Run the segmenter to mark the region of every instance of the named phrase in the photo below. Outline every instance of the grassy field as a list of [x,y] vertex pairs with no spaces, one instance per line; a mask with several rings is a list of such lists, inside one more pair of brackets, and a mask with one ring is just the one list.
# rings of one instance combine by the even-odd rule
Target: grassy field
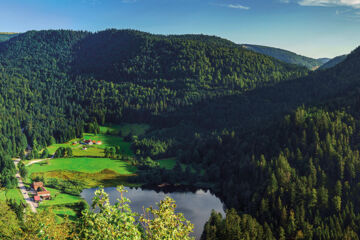
[[39,163],[34,164],[28,167],[28,171],[29,175],[35,172],[45,172],[59,170],[65,170],[82,172],[87,173],[93,173],[100,172],[106,169],[110,169],[120,174],[128,175],[136,172],[137,168],[124,161],[120,160],[115,160],[107,158],[93,158],[83,157],[81,158],[63,158],[53,159],[49,160],[49,164]]
[[30,178],[41,177],[46,178],[55,178],[67,180],[68,179],[80,181],[87,187],[95,187],[100,185],[107,186],[113,186],[127,183],[127,178],[134,175],[137,170],[137,168],[124,161],[118,160],[114,160],[107,158],[91,158],[85,157],[83,158],[67,158],[53,159],[49,160],[49,164],[39,163],[34,164],[28,167],[28,170]]
[[[68,147],[72,148],[74,156],[82,157],[80,156],[103,157],[104,155],[104,149],[108,147],[114,147],[119,146],[123,154],[129,155],[133,155],[131,148],[131,143],[124,141],[122,137],[110,135],[103,134],[99,134],[95,135],[96,134],[84,133],[83,139],[88,140],[90,139],[96,141],[100,141],[103,143],[100,145],[96,145],[86,146],[88,150],[82,150],[84,146],[79,143],[82,139],[73,139],[68,142],[60,144],[55,144],[47,147],[50,154],[54,154],[56,150],[60,147]],[[77,144],[73,145],[74,142],[78,142]]]
[[59,190],[52,188],[47,187],[46,189],[49,191],[50,191],[52,199],[50,200],[42,201],[39,206],[40,207],[46,207],[60,205],[73,203],[78,202],[83,199],[80,198],[82,197],[75,196],[68,194],[61,193]]
[[3,201],[4,201],[12,199],[16,200],[17,202],[24,201],[23,197],[21,193],[18,189],[3,189],[5,190],[0,190],[0,200]]
[[[130,132],[135,135],[140,136],[144,134],[151,126],[144,124],[132,124],[124,123],[119,125],[112,125],[110,124],[100,127],[100,134],[84,133],[82,138],[73,139],[65,143],[55,144],[47,147],[50,154],[54,154],[56,150],[60,147],[70,147],[73,151],[73,155],[77,157],[104,157],[104,149],[108,147],[114,147],[119,146],[123,154],[128,155],[133,155],[131,148],[131,143],[125,142],[123,138],[119,135],[120,131],[122,136],[127,136]],[[87,149],[83,150],[84,145],[80,144],[80,141],[84,139],[87,140],[101,141],[103,143],[100,145],[92,145],[90,146],[86,145]],[[75,144],[73,143],[78,142]]]

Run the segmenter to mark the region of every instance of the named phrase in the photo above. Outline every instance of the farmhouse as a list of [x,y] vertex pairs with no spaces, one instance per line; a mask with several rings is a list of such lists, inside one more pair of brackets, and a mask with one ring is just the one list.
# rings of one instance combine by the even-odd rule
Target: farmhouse
[[33,182],[32,185],[31,185],[35,192],[36,193],[34,197],[34,201],[37,202],[41,201],[42,200],[49,200],[51,197],[51,193],[45,189],[43,182]]
[[37,204],[38,203],[41,201],[40,196],[36,195],[34,196],[34,200]]
[[31,186],[36,192],[39,188],[44,187],[43,182],[33,182]]

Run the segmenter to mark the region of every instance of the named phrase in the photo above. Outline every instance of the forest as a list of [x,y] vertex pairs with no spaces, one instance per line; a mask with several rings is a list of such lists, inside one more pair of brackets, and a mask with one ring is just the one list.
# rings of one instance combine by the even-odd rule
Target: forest
[[[360,233],[359,184],[360,177],[359,134],[360,49],[354,50],[343,62],[327,70],[311,72],[306,68],[282,62],[274,58],[251,51],[220,37],[201,35],[157,35],[131,30],[109,30],[94,33],[79,31],[29,31],[0,44],[0,185],[9,189],[16,188],[15,167],[11,158],[20,156],[29,145],[35,158],[43,148],[54,143],[61,143],[80,136],[86,131],[96,131],[96,126],[108,123],[146,123],[152,126],[141,138],[128,136],[134,150],[144,161],[144,170],[133,180],[158,184],[163,182],[193,184],[208,188],[222,198],[227,208],[226,217],[213,212],[204,229],[202,239],[357,239]],[[154,162],[161,158],[175,156],[178,163],[173,170],[161,170]],[[180,163],[193,165],[194,169],[181,169]],[[67,149],[60,149],[57,154],[61,156]],[[83,222],[85,230],[88,223]]]

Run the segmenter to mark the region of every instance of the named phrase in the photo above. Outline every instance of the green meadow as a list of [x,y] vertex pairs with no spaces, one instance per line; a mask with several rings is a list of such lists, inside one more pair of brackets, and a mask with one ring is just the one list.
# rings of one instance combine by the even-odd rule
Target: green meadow
[[[104,157],[104,149],[110,147],[120,147],[120,150],[123,154],[132,156],[131,143],[124,141],[123,137],[128,135],[130,132],[134,135],[141,136],[151,127],[146,124],[134,124],[124,123],[119,125],[109,124],[100,127],[100,134],[84,133],[83,138],[79,138],[73,139],[65,143],[54,144],[47,147],[50,154],[54,154],[56,150],[60,147],[70,147],[73,151],[73,155],[76,157]],[[93,145],[83,145],[79,143],[84,139],[87,140],[101,141],[103,143],[100,145],[95,144]],[[86,147],[86,150],[83,148]]]
[[[104,157],[104,149],[108,147],[114,147],[119,146],[123,154],[129,155],[133,155],[131,149],[131,145],[129,142],[125,142],[122,137],[112,135],[100,134],[96,134],[84,133],[83,139],[77,138],[79,139],[73,139],[65,143],[58,144],[54,144],[48,147],[47,148],[50,154],[54,154],[56,150],[60,147],[70,147],[73,151],[73,155],[75,156]],[[83,145],[79,142],[84,139],[87,140],[101,141],[103,143],[100,145]],[[83,150],[84,146],[88,149]]]
[[48,161],[49,165],[43,162],[36,163],[28,167],[28,172],[30,176],[32,173],[41,172],[57,171],[62,170],[75,171],[87,173],[95,173],[100,172],[106,169],[110,169],[120,174],[126,175],[130,175],[136,172],[137,168],[124,161],[120,160],[115,160],[107,158],[102,158],[77,157],[73,158],[64,158],[52,159]]
[[108,159],[110,158],[93,158],[84,157],[80,158],[66,158],[52,159],[48,161],[48,164],[45,162],[36,163],[28,167],[29,176],[32,180],[37,177],[41,177],[45,179],[52,178],[67,180],[74,180],[82,182],[87,187],[96,187],[100,185],[107,186],[113,186],[121,184],[127,184],[127,178],[136,174],[137,168],[131,165],[127,161]]
[[[126,161],[120,160],[116,160],[104,157],[104,152],[105,148],[119,146],[122,154],[132,156],[131,143],[124,141],[123,137],[130,133],[139,136],[145,133],[150,127],[144,124],[131,124],[111,125],[100,126],[100,134],[83,133],[83,138],[73,139],[65,143],[55,144],[47,147],[50,154],[54,154],[59,147],[70,147],[73,151],[74,157],[68,158],[56,158],[33,164],[27,167],[28,173],[27,184],[31,183],[32,179],[39,177],[46,179],[55,178],[65,180],[73,180],[81,182],[87,188],[102,186],[115,186],[120,184],[131,186],[127,180],[137,172],[137,168]],[[39,209],[51,208],[58,217],[60,223],[63,218],[67,216],[71,219],[76,217],[76,211],[64,205],[76,203],[80,201],[81,197],[63,193],[56,189],[47,187],[51,193],[52,199],[44,201],[40,203]],[[92,145],[82,145],[79,141],[89,140],[102,141],[101,145],[94,144]],[[172,165],[171,160],[168,162],[163,161],[165,165]],[[0,191],[0,199],[4,198],[5,194]]]
[[47,190],[50,191],[52,199],[43,201],[38,205],[41,207],[47,207],[61,205],[75,203],[80,201],[81,199],[82,201],[81,197],[75,196],[68,194],[62,193],[58,190],[53,188],[46,187]]

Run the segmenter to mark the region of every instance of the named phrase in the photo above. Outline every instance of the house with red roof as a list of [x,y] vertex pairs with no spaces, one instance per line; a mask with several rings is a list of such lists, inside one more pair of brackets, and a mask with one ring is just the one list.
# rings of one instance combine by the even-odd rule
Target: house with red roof
[[33,182],[32,185],[31,185],[35,192],[36,193],[34,197],[34,201],[37,202],[41,201],[42,200],[47,200],[51,199],[51,194],[44,186],[43,182]]

